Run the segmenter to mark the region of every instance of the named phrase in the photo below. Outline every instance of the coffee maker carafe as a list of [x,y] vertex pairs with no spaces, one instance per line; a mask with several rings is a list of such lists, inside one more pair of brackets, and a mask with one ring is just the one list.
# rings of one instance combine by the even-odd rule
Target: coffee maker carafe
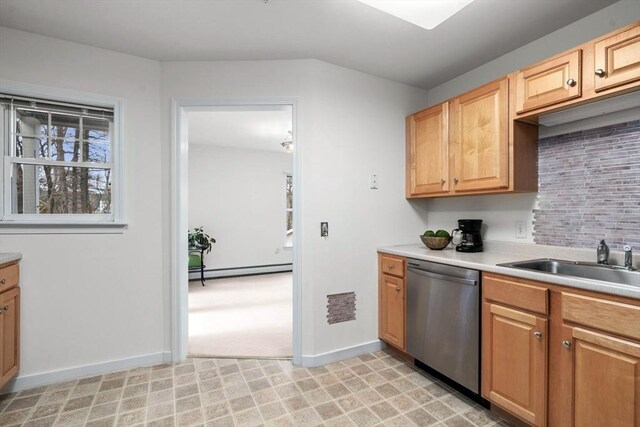
[[482,252],[483,246],[481,234],[482,220],[476,219],[458,219],[458,228],[453,230],[451,234],[455,239],[455,232],[460,232],[460,243],[453,243],[457,252]]

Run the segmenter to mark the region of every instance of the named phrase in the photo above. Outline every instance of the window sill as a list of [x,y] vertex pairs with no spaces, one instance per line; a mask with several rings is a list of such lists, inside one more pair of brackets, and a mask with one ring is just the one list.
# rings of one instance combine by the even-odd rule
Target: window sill
[[0,235],[17,234],[123,234],[129,225],[125,222],[83,223],[53,222],[8,221],[0,221]]

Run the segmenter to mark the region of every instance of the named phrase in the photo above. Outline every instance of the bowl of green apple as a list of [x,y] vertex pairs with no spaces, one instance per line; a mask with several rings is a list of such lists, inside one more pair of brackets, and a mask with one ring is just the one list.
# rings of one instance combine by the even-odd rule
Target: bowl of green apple
[[422,241],[426,247],[432,250],[441,250],[447,247],[451,241],[452,237],[446,230],[438,230],[434,232],[433,230],[426,230],[420,237]]

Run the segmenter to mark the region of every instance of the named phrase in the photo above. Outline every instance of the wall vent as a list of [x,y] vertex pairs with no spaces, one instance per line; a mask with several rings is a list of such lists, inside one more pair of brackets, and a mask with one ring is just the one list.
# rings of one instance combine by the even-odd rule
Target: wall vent
[[327,323],[332,324],[355,320],[356,318],[356,299],[355,292],[346,292],[348,293],[343,293],[327,295],[328,304],[327,305]]

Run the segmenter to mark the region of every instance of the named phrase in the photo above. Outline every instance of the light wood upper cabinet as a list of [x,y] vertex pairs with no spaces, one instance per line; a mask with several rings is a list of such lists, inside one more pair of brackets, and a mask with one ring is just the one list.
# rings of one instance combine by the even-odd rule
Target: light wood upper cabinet
[[640,24],[627,30],[606,38],[595,43],[594,48],[594,70],[586,70],[593,73],[595,81],[594,86],[596,92],[604,91],[612,88],[636,81],[640,81]]
[[582,87],[581,68],[582,50],[579,49],[556,58],[542,62],[520,71],[516,74],[516,112],[520,113],[555,104],[581,96]]
[[[406,291],[404,276],[404,258],[387,255],[379,255],[379,335],[381,339],[401,350],[405,350],[405,323]],[[389,265],[389,259],[394,259],[399,262],[402,267],[400,271],[396,270],[392,275],[386,273],[384,267]]]
[[508,82],[506,78],[488,84],[454,99],[451,103],[451,139],[454,165],[452,178],[454,191],[470,191],[509,188],[509,139],[508,116]]
[[407,117],[406,123],[407,137],[407,197],[412,196],[445,193],[449,191],[449,127],[448,116],[449,110],[447,102],[436,106]]

